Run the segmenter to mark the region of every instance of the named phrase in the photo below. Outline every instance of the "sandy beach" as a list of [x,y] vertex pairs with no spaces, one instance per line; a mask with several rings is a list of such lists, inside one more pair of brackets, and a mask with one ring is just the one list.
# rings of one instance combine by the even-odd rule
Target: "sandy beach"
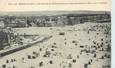
[[111,45],[111,23],[83,23],[85,24],[80,24],[72,26],[56,27],[36,27],[18,28],[13,28],[13,29],[15,33],[24,34],[24,33],[34,35],[50,35],[53,37],[48,40],[42,43],[36,44],[36,45],[14,53],[8,55],[3,57],[0,57],[0,68],[110,68],[111,62],[111,53],[110,49]]

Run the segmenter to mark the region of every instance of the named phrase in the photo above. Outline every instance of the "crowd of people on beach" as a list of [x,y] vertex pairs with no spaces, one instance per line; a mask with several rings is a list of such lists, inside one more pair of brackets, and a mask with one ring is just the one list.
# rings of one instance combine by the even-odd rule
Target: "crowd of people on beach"
[[[53,35],[51,39],[38,45],[32,47],[34,48],[30,51],[24,52],[24,55],[20,55],[18,58],[14,57],[13,57],[9,59],[5,59],[5,60],[1,65],[1,60],[0,63],[0,68],[19,68],[24,66],[28,68],[39,68],[41,67],[46,68],[50,67],[55,68],[110,68],[111,62],[111,25],[108,23],[101,23],[103,24],[98,23],[95,23],[91,24],[87,24],[89,25],[81,24],[81,28],[76,27],[78,26],[67,27],[68,29],[56,29],[50,28],[52,32],[52,36]],[[71,30],[68,30],[69,28]],[[20,51],[23,52],[23,51],[24,50]],[[13,54],[16,55],[16,54],[17,53]]]

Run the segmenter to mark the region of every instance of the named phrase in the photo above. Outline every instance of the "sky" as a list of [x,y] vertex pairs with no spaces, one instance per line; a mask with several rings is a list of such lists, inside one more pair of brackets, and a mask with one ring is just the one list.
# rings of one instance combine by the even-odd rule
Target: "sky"
[[[13,12],[18,11],[22,12],[27,11],[55,11],[53,10],[58,11],[56,10],[61,11],[67,11],[82,10],[86,10],[101,11],[111,11],[111,0],[0,0],[0,12]],[[69,3],[67,4],[51,4],[52,3]],[[47,5],[49,2],[50,4],[51,5]],[[68,4],[71,3],[73,4]]]

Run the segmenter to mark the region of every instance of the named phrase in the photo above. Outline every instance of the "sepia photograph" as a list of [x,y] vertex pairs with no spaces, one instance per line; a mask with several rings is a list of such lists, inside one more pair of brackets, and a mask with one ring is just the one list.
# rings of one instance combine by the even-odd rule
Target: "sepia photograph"
[[111,12],[109,11],[87,11],[83,10],[85,11],[40,11],[10,12],[1,12],[0,15],[0,68],[111,68]]

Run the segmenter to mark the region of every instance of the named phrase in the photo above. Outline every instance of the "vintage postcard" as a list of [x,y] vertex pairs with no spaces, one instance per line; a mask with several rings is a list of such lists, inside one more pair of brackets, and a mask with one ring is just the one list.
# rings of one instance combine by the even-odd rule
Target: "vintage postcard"
[[111,68],[111,0],[0,0],[0,68]]

